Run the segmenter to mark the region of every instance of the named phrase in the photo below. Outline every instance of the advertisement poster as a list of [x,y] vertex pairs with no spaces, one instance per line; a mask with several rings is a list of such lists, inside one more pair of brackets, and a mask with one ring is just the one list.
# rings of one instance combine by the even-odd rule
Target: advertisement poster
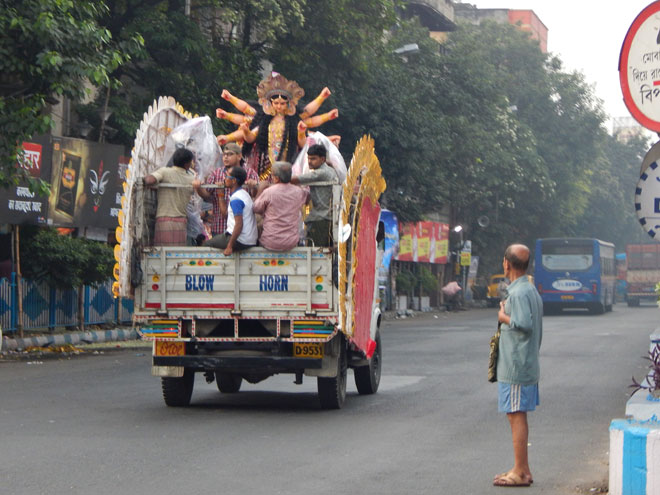
[[448,257],[449,228],[448,224],[425,221],[423,222],[401,224],[400,229],[401,235],[399,248],[399,252],[395,259],[399,261],[406,261],[421,262],[439,264],[446,264]]
[[386,271],[389,270],[391,261],[399,249],[399,227],[398,220],[395,214],[388,210],[381,210],[380,219],[383,222],[385,231],[384,252],[381,265]]
[[399,246],[399,251],[395,259],[401,261],[415,261],[414,255],[416,259],[416,253],[413,253],[414,245],[416,241],[415,225],[411,223],[404,224],[399,224],[400,233]]
[[[3,190],[3,198],[0,202],[0,223],[6,223],[19,225],[26,224],[45,224],[47,220],[48,196],[39,197],[36,193],[32,193],[27,186],[27,183],[20,183]],[[41,179],[49,182],[51,178],[51,164],[52,148],[50,135],[33,137],[30,141],[23,143],[23,153],[18,156],[18,165],[27,171],[32,177]]]
[[417,262],[432,262],[433,255],[432,254],[432,247],[434,250],[435,240],[433,233],[435,224],[432,222],[418,222],[416,226],[417,234]]
[[122,185],[122,172],[123,146],[111,145],[72,138],[53,137],[51,193],[49,204],[48,224],[60,227],[79,227],[112,228],[117,225],[117,215],[121,205]]
[[437,228],[435,231],[435,252],[434,263],[439,264],[444,264],[448,263],[449,243],[449,225],[445,223],[436,223]]

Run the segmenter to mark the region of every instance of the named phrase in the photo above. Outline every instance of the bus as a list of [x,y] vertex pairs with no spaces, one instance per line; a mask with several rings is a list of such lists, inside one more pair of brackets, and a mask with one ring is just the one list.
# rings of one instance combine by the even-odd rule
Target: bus
[[613,244],[596,239],[582,238],[548,238],[536,240],[534,278],[538,291],[542,298],[545,315],[567,308],[586,308],[593,314],[601,314],[606,311],[611,311],[615,300],[615,281],[616,277],[615,248]]

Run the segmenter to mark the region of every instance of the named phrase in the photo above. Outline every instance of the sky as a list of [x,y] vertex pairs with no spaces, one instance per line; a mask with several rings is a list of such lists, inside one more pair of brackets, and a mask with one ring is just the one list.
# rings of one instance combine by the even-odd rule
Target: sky
[[631,117],[623,101],[619,81],[618,62],[622,44],[628,30],[636,17],[644,8],[653,3],[653,0],[500,0],[468,0],[461,3],[469,3],[481,8],[532,9],[548,29],[548,51],[559,56],[563,62],[566,71],[579,71],[583,73],[588,84],[594,86],[596,96],[603,100],[604,109],[611,118]]

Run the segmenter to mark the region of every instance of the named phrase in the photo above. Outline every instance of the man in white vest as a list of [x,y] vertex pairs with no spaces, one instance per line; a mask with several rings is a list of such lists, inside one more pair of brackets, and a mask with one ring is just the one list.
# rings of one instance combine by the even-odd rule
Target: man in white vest
[[211,238],[203,245],[225,250],[224,255],[229,256],[235,251],[240,251],[256,245],[258,236],[257,226],[253,206],[253,202],[248,192],[242,188],[247,178],[246,170],[239,166],[233,166],[225,179],[225,185],[230,191],[227,225],[226,231]]

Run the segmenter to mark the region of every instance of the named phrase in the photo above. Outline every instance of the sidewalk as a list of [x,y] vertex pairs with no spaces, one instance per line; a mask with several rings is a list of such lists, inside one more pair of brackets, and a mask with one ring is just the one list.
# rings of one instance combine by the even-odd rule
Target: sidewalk
[[477,300],[479,301],[472,301],[466,302],[465,306],[458,311],[447,311],[444,306],[430,308],[426,311],[421,311],[408,309],[404,310],[387,310],[382,313],[382,319],[385,321],[410,318],[431,317],[437,317],[438,315],[456,313],[473,309],[487,308],[487,305],[485,301]]
[[38,347],[45,348],[50,346],[77,345],[121,341],[135,340],[139,339],[139,335],[135,329],[125,328],[117,328],[110,330],[96,330],[81,332],[76,331],[52,334],[41,334],[37,336],[19,338],[12,336],[3,335],[0,345],[0,352],[4,353],[10,351],[22,351],[30,347]]

